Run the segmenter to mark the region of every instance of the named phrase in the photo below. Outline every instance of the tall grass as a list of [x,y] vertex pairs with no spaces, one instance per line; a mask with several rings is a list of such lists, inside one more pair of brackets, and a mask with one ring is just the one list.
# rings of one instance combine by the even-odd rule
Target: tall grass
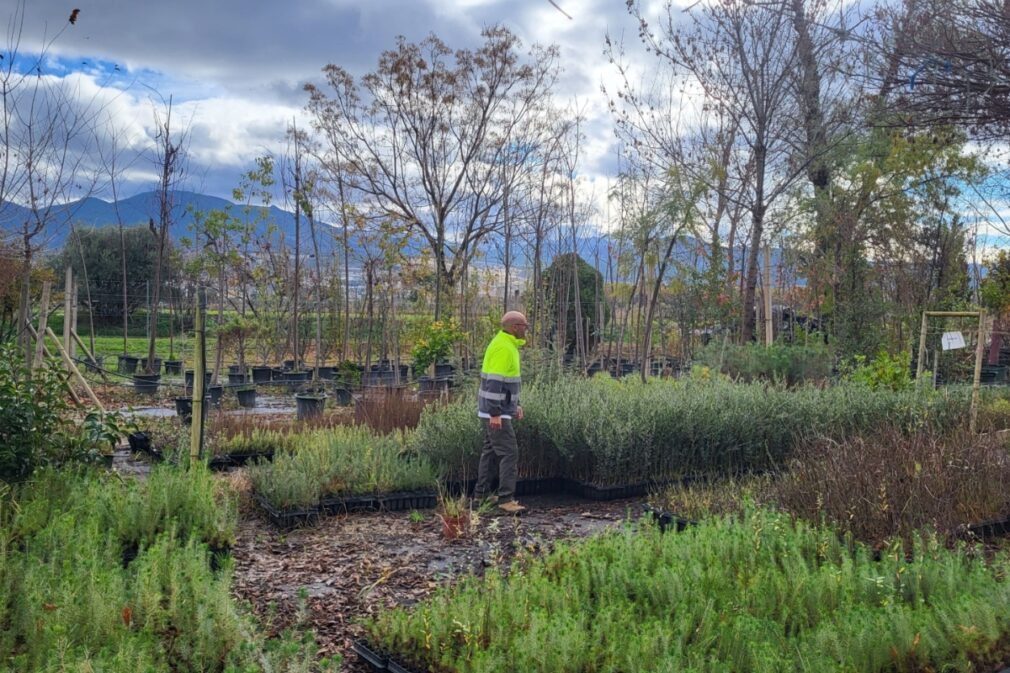
[[973,671],[1002,660],[1008,654],[1010,591],[1008,558],[999,555],[991,564],[964,549],[948,550],[935,538],[924,535],[915,540],[915,562],[908,562],[899,547],[889,548],[878,563],[869,548],[847,541],[832,528],[816,527],[766,510],[751,510],[738,517],[715,518],[677,535],[624,529],[575,544],[560,545],[550,555],[505,579],[495,571],[484,579],[470,578],[415,607],[387,610],[365,624],[373,644],[418,668],[453,673],[487,673],[510,670],[531,673],[558,673],[592,671],[722,673],[727,670],[760,673],[818,672]]

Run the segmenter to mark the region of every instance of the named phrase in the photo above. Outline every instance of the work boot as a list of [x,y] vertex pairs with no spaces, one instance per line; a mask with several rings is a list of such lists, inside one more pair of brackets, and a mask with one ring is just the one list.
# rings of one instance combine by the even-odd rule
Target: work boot
[[510,514],[519,514],[525,511],[527,509],[515,500],[512,500],[499,504],[499,509]]

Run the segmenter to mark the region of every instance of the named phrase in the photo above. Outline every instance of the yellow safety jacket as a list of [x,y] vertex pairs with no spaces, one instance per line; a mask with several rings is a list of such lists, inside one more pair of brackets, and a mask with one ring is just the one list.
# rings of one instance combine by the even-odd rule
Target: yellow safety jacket
[[480,387],[478,395],[478,416],[486,419],[497,415],[510,420],[515,413],[518,405],[521,386],[521,373],[519,347],[525,344],[525,340],[516,337],[504,331],[499,331],[489,344],[485,352],[480,377]]

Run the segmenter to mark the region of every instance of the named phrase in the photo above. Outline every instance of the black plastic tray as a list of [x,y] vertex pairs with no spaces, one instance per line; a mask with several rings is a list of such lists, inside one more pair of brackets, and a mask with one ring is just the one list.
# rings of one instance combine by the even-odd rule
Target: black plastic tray
[[273,524],[284,529],[288,529],[313,523],[318,520],[320,508],[315,507],[297,510],[280,510],[276,508],[264,498],[258,494],[254,494],[254,498],[257,503],[264,511]]
[[388,658],[371,649],[365,641],[361,640],[354,640],[352,644],[352,649],[364,663],[372,669],[376,673],[380,673],[388,670],[387,666]]

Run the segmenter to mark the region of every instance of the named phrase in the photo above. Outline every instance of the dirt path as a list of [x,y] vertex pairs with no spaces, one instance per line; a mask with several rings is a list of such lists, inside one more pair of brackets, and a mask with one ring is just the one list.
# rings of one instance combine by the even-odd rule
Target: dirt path
[[596,503],[574,498],[541,496],[522,499],[531,509],[521,517],[481,516],[472,524],[469,536],[451,542],[441,537],[441,524],[430,509],[421,513],[424,521],[412,521],[409,512],[356,514],[324,518],[317,526],[285,533],[277,530],[252,507],[245,506],[233,555],[235,562],[234,590],[239,597],[251,602],[257,614],[266,620],[274,613],[272,627],[279,630],[295,621],[301,594],[305,596],[305,620],[316,631],[324,654],[341,653],[345,658],[345,672],[366,671],[350,651],[351,641],[362,633],[355,621],[383,607],[417,602],[439,587],[466,573],[482,574],[488,566],[508,566],[518,554],[540,554],[557,540],[583,537],[619,523],[640,512],[641,499]]

